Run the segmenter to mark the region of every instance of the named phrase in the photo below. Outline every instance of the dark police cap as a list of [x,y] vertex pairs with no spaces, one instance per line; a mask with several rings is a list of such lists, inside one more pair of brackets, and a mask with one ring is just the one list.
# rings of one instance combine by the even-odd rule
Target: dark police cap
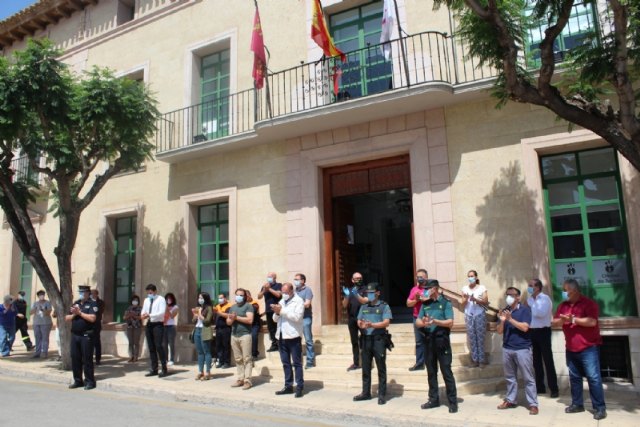
[[439,287],[439,281],[435,279],[429,279],[426,284],[427,289],[428,288],[435,287]]
[[372,283],[368,283],[367,286],[366,290],[371,292],[374,291],[381,291],[382,287],[379,283],[375,282],[370,282]]
[[80,292],[86,292],[90,291],[90,286],[82,285],[81,284],[78,288]]

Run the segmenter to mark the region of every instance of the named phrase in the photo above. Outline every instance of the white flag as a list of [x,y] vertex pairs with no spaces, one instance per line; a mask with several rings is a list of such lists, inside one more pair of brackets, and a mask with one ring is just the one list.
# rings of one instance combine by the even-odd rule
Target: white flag
[[394,0],[384,0],[383,10],[382,25],[380,41],[382,45],[382,49],[386,60],[389,60],[391,56],[391,43],[387,43],[391,40],[394,27],[396,23],[397,18],[395,9]]

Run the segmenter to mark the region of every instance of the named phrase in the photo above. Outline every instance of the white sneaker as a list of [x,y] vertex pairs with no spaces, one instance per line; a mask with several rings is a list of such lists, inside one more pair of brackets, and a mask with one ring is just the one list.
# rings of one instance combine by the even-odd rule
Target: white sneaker
[[166,364],[169,366],[173,366],[174,364],[174,362],[170,361]]

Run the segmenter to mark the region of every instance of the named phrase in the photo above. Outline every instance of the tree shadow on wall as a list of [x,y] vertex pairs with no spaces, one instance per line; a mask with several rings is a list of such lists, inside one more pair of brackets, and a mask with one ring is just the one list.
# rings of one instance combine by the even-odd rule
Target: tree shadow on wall
[[497,277],[499,289],[505,289],[510,286],[523,287],[523,283],[539,270],[536,265],[531,265],[541,260],[532,260],[531,236],[537,236],[541,239],[547,239],[544,232],[543,213],[536,210],[536,202],[537,194],[527,187],[518,162],[510,162],[509,166],[501,169],[499,177],[494,181],[490,191],[484,198],[484,202],[476,208],[476,214],[479,220],[475,230],[484,236],[481,245],[481,250],[485,264],[485,271]]

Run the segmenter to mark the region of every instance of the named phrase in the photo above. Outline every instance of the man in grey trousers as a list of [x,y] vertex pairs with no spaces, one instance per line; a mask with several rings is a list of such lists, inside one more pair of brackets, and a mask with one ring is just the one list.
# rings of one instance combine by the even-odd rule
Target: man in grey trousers
[[517,407],[517,393],[518,389],[517,374],[520,370],[525,386],[525,392],[530,415],[537,415],[539,411],[538,406],[535,378],[533,366],[532,345],[529,330],[532,318],[531,311],[529,307],[520,304],[520,290],[510,286],[506,291],[506,308],[499,313],[499,321],[496,332],[503,334],[503,366],[507,388],[507,392],[504,400],[497,408],[503,410]]

